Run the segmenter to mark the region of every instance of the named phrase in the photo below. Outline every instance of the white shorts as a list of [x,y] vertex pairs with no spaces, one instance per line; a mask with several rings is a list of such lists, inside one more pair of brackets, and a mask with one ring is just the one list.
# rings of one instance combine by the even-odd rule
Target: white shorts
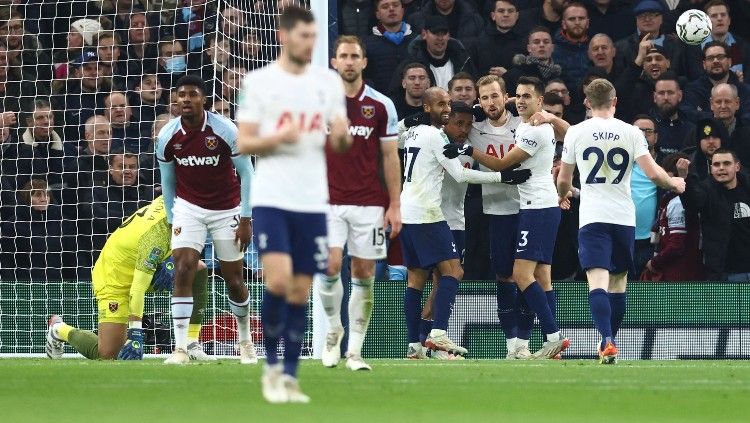
[[240,206],[227,210],[209,210],[190,203],[177,197],[174,203],[172,229],[171,248],[191,248],[201,252],[204,248],[208,233],[210,233],[214,246],[214,250],[217,258],[222,261],[232,262],[242,259],[243,254],[238,243],[235,242],[235,232],[239,223]]
[[375,206],[330,205],[327,215],[329,248],[342,248],[347,244],[349,256],[371,260],[377,260],[385,258],[387,254],[385,231],[383,227],[384,215],[384,207]]

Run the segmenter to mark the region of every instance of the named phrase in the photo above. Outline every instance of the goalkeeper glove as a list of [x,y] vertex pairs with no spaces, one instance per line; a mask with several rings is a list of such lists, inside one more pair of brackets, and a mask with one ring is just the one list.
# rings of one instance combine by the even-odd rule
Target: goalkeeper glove
[[153,287],[154,291],[171,291],[173,286],[175,264],[172,256],[171,256],[161,264],[154,275],[153,280]]
[[452,159],[456,158],[461,155],[472,156],[473,152],[473,147],[469,145],[466,145],[450,143],[445,145],[443,153],[446,158]]
[[405,128],[409,128],[420,125],[431,125],[431,122],[429,114],[425,112],[420,112],[407,117],[403,120]]
[[501,173],[501,182],[512,185],[516,185],[525,182],[530,178],[531,174],[531,169],[522,169],[518,170],[514,169],[521,165],[517,165],[513,168],[499,172]]
[[119,360],[143,360],[143,330],[139,328],[130,328],[127,332],[127,336],[128,338],[125,344],[120,351],[117,358]]

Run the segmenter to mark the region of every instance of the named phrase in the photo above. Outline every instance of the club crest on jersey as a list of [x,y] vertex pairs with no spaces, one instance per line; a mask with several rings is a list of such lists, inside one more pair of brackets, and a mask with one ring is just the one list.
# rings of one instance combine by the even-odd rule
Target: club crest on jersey
[[369,105],[364,105],[362,106],[361,107],[361,113],[364,118],[368,119],[372,119],[375,115],[375,106]]
[[205,143],[206,147],[210,150],[214,150],[217,148],[218,144],[217,138],[214,136],[207,136],[205,139]]
[[181,232],[181,227],[175,227],[173,231],[174,236],[179,236]]
[[116,313],[119,308],[119,303],[115,301],[110,301],[108,305],[108,308],[111,313]]
[[182,144],[178,143],[174,145],[174,149],[177,150],[181,150],[182,148]]

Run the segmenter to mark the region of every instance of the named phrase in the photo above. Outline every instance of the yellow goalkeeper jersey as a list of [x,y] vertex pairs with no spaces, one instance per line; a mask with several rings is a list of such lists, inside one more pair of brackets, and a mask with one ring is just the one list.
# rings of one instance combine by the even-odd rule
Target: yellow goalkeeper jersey
[[126,291],[131,288],[135,269],[148,274],[153,275],[161,263],[168,258],[171,253],[170,245],[171,235],[163,199],[160,195],[151,203],[127,218],[108,238],[95,265],[92,273],[95,292],[105,289],[109,291]]

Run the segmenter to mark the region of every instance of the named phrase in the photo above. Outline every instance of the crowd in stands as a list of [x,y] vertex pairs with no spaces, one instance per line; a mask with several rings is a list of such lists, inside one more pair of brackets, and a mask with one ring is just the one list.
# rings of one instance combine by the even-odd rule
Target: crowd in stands
[[[632,188],[638,212],[635,278],[654,280],[702,280],[750,270],[735,265],[750,258],[750,246],[708,251],[720,240],[735,247],[750,231],[738,235],[727,215],[716,219],[730,221],[719,226],[707,216],[726,212],[726,193],[716,193],[711,158],[716,151],[731,150],[741,164],[737,180],[746,192],[750,187],[742,164],[750,161],[750,86],[744,82],[745,65],[750,65],[750,25],[750,2],[743,0],[454,0],[338,0],[338,33],[358,35],[365,43],[368,60],[366,82],[392,99],[401,119],[421,111],[424,91],[432,85],[447,89],[454,101],[476,104],[475,81],[484,74],[502,76],[511,97],[520,76],[536,76],[545,83],[544,108],[575,125],[589,116],[583,104],[583,87],[595,78],[608,78],[617,88],[617,117],[641,128],[654,156],[670,173],[690,175],[694,185],[704,184],[686,200],[662,192],[635,169]],[[186,73],[201,75],[211,91],[207,110],[232,118],[242,75],[274,59],[277,49],[271,14],[295,0],[260,1],[174,0],[81,0],[54,2],[28,0],[0,6],[0,164],[2,240],[0,280],[85,278],[107,236],[129,215],[159,194],[159,174],[153,158],[154,137],[168,120],[180,115],[173,84]],[[465,279],[495,279],[490,270],[486,215],[482,215],[481,187],[470,185],[466,200],[466,238]],[[577,211],[575,206],[563,214],[553,266],[553,279],[583,278],[577,263]],[[685,45],[674,33],[676,18],[687,9],[703,9],[713,22],[712,34],[698,46]],[[743,222],[750,227],[749,209],[731,211]],[[391,265],[401,260],[394,253]]]

